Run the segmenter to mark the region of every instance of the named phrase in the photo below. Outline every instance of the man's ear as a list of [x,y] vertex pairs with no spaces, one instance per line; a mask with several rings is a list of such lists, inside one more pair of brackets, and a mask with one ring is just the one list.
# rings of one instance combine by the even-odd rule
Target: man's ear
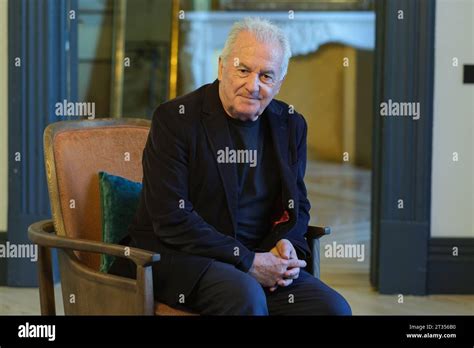
[[223,61],[221,56],[219,56],[218,61],[218,80],[221,81],[222,77]]

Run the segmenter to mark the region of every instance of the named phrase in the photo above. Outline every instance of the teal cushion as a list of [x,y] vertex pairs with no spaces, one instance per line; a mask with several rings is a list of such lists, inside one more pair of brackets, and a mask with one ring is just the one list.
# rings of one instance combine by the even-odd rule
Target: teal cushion
[[[128,180],[122,177],[109,174],[105,172],[99,172],[99,179],[100,195],[102,214],[102,238],[103,242],[116,244],[127,235],[128,226],[131,224],[139,203],[139,199],[142,188],[142,184]],[[101,259],[100,271],[107,273],[115,258],[115,257],[102,254]]]

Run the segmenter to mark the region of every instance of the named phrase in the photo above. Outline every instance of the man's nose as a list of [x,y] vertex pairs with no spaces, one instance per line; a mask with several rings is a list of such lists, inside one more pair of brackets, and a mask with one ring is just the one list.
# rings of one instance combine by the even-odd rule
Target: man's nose
[[260,86],[260,82],[259,75],[256,73],[253,73],[249,74],[246,80],[246,88],[251,96],[254,97],[258,97],[259,93]]

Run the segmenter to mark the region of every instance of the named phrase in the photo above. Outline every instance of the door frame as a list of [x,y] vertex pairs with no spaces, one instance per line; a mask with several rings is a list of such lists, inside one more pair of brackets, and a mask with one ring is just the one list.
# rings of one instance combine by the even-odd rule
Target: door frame
[[[474,277],[468,275],[474,267],[474,238],[431,238],[431,190],[434,88],[435,59],[434,55],[435,37],[436,1],[426,0],[376,0],[376,42],[374,84],[373,172],[372,181],[371,249],[372,253],[370,279],[372,285],[382,294],[474,294]],[[398,117],[380,116],[380,103],[390,100],[405,102],[420,102],[420,120],[415,120]],[[453,257],[453,246],[458,248],[460,257]],[[398,209],[398,199],[403,199],[403,209]],[[402,10],[403,19],[398,18]]]
[[[382,0],[376,2],[376,42],[374,84],[373,173],[372,177],[371,236],[372,257],[371,262],[371,283],[381,294],[410,294],[423,295],[427,293],[428,248],[430,237],[431,185],[433,111],[435,16],[435,1],[425,0]],[[397,102],[420,102],[420,118],[381,116],[381,103],[390,100]]]
[[[43,131],[48,124],[65,119],[55,116],[55,103],[65,100],[75,101],[77,97],[77,6],[77,0],[37,0],[33,1],[8,1],[8,56],[9,68],[8,87],[9,91],[8,132],[8,215],[7,238],[9,243],[19,245],[31,244],[27,235],[28,226],[36,221],[51,218],[43,155]],[[7,258],[6,284],[10,286],[37,286],[37,264],[29,258]]]

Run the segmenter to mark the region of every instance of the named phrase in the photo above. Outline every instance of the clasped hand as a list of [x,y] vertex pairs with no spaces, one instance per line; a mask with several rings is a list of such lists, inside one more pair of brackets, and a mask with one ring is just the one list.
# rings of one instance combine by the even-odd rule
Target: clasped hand
[[257,281],[265,287],[268,287],[270,291],[274,291],[279,286],[285,287],[291,284],[299,276],[300,268],[306,266],[306,262],[297,258],[296,250],[289,240],[285,239],[281,239],[269,252],[263,253],[256,253],[254,261],[249,271],[250,274],[255,277]]

